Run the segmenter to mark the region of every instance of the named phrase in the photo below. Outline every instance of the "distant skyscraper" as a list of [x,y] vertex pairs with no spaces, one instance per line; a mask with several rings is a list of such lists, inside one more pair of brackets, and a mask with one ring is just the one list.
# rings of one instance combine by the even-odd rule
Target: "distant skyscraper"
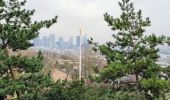
[[69,40],[69,48],[72,48],[73,46],[73,37],[71,36]]
[[36,37],[38,38],[33,39],[33,42],[34,46],[40,46],[40,37]]
[[87,37],[87,35],[85,34],[82,39],[83,44],[88,44]]
[[43,37],[42,41],[43,45],[43,46],[48,47],[49,47],[49,44],[48,37],[44,36]]
[[[78,48],[80,45],[80,36],[76,36],[75,40],[72,35],[71,37],[70,37],[68,41],[64,41],[63,37],[60,37],[56,40],[55,34],[51,34],[48,36],[43,36],[42,38],[38,37],[34,39],[33,38],[33,42],[34,46],[42,46],[52,48],[66,49],[73,48]],[[87,35],[85,35],[87,34],[83,35],[81,41],[83,46],[89,45],[88,44],[87,39]],[[0,46],[1,44],[2,40],[1,42],[0,40]]]
[[76,47],[79,47],[80,45],[80,36],[77,36],[76,39]]
[[50,34],[49,37],[49,44],[50,48],[55,48],[55,35],[54,34]]
[[60,48],[62,48],[64,44],[64,42],[63,37],[59,37],[58,42],[59,49]]

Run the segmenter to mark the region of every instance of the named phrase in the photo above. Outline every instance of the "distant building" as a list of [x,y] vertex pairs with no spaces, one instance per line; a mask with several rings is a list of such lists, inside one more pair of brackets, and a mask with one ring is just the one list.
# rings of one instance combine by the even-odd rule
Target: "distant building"
[[76,47],[79,47],[80,45],[80,36],[77,36],[76,39]]
[[[76,36],[75,41],[72,35],[71,37],[70,37],[68,41],[64,41],[63,37],[60,37],[56,40],[55,34],[51,34],[48,36],[43,36],[42,38],[38,37],[34,39],[33,38],[33,42],[34,46],[40,46],[45,48],[49,48],[56,49],[54,48],[63,49],[69,49],[78,48],[80,45],[80,36]],[[87,34],[83,35],[81,41],[82,39],[82,46],[88,46],[87,35],[85,35]]]
[[49,37],[43,36],[42,43],[44,47],[49,47],[49,43],[48,38]]
[[73,46],[73,37],[71,36],[69,40],[69,48],[72,48]]
[[87,42],[88,38],[87,40],[87,35],[85,34],[82,39],[83,44],[88,44],[88,40]]
[[58,46],[59,48],[63,48],[64,42],[63,37],[59,37],[58,42]]
[[55,44],[56,46],[55,41],[55,35],[54,34],[50,34],[49,37],[49,44],[50,48],[55,48]]
[[158,45],[159,50],[160,48],[159,54],[160,58],[158,59],[157,64],[159,64],[163,67],[166,67],[170,65],[170,53],[169,49],[170,51],[170,46],[166,45]]
[[38,38],[33,39],[33,45],[36,46],[40,46],[41,44],[40,45],[41,41],[40,43],[40,37],[36,37]]

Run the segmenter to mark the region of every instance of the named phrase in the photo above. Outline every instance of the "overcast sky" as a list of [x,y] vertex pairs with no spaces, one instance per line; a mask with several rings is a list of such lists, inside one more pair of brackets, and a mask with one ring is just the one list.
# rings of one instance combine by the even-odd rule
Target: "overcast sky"
[[[47,30],[45,29],[41,30],[41,36],[51,34],[56,34],[56,36],[62,36],[66,38],[66,39],[70,36],[74,36],[78,35],[79,31],[79,27],[83,29],[83,33],[85,33],[90,37],[94,37],[95,41],[99,41],[103,42],[111,40],[111,34],[113,33],[107,25],[107,24],[104,20],[103,15],[106,11],[107,12],[115,17],[118,17],[121,12],[120,11],[118,4],[117,4],[119,0],[26,0],[28,1],[26,5],[27,8],[31,9],[35,9],[36,11],[34,18],[35,20],[47,19],[51,18],[56,15],[58,16],[58,22],[49,29]],[[149,16],[152,22],[152,26],[148,28],[148,32],[150,33],[161,34],[165,34],[170,36],[170,0],[132,0],[134,3],[136,10],[141,9],[142,9],[143,13],[145,17]]]

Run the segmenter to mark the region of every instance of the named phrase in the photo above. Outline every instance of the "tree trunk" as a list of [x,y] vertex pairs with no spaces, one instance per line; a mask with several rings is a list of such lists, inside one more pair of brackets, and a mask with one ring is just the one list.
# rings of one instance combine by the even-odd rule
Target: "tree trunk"
[[[8,66],[12,79],[15,79],[15,74],[14,69],[10,66],[8,64]],[[9,54],[8,47],[7,46],[4,47],[5,51],[5,53],[9,58]]]
[[[13,68],[11,67],[13,66],[8,65],[9,70],[11,75],[11,77],[14,81],[15,77],[15,73]],[[9,54],[8,47],[7,46],[4,47],[5,53],[9,58]],[[20,92],[18,91],[16,91],[17,98],[21,97],[20,96]]]
[[135,73],[136,81],[136,99],[139,100],[140,97],[138,96],[140,95],[139,90],[139,79],[138,75],[139,77],[138,73]]
[[6,100],[7,96],[3,95],[0,95],[0,100]]

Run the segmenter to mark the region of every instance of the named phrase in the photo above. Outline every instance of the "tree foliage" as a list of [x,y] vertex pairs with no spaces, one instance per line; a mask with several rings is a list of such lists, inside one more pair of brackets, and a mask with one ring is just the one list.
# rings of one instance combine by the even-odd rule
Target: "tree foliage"
[[95,85],[94,86],[86,85],[84,82],[84,81],[73,80],[72,82],[64,81],[57,81],[50,90],[46,92],[41,96],[41,100],[126,100],[135,100],[135,96],[132,94],[126,94],[118,93],[115,91],[111,89],[113,88],[109,86],[107,87]]
[[55,23],[56,23],[57,17],[57,16],[49,20],[39,21],[32,21],[32,19],[31,19],[34,14],[35,10],[28,10],[24,8],[26,1],[14,0],[1,0],[0,3],[0,73],[0,95],[13,95],[17,94],[17,98],[19,99],[23,97],[29,97],[37,94],[42,92],[42,91],[47,88],[44,88],[51,84],[52,80],[47,76],[42,75],[40,72],[43,66],[42,61],[43,57],[40,53],[36,56],[31,58],[29,58],[25,56],[24,57],[20,55],[15,56],[11,56],[9,50],[10,49],[16,52],[19,50],[25,50],[31,46],[33,45],[30,41],[35,38],[39,35],[39,30],[44,27],[48,28]]
[[156,47],[158,44],[162,44],[166,42],[166,37],[164,36],[158,36],[154,34],[143,34],[147,32],[145,32],[146,27],[150,26],[151,25],[151,21],[148,17],[144,19],[142,15],[142,10],[135,11],[134,4],[129,1],[131,0],[122,0],[119,3],[122,12],[120,16],[121,17],[114,17],[110,15],[107,13],[104,14],[104,18],[105,20],[114,32],[113,36],[114,40],[114,42],[107,42],[106,44],[98,46],[98,48],[101,52],[106,57],[108,61],[108,65],[101,73],[102,79],[109,79],[114,81],[119,78],[120,78],[129,74],[131,74],[135,75],[136,84],[136,88],[137,94],[145,90],[146,93],[150,92],[149,91],[156,97],[161,94],[162,94],[164,90],[167,90],[167,86],[168,82],[167,80],[162,80],[159,76],[159,75],[163,68],[158,64],[156,62],[159,57],[158,53],[159,49]]

